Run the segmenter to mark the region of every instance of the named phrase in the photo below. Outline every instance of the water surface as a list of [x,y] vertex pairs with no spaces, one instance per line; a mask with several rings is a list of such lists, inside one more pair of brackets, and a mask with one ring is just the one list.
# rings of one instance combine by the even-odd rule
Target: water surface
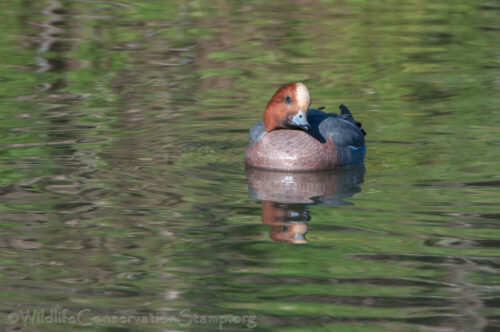
[[[219,1],[211,4],[197,1],[141,2],[133,1],[6,1],[0,4],[0,227],[1,326],[10,331],[23,327],[35,331],[159,331],[242,330],[277,331],[493,331],[500,328],[499,292],[499,110],[499,3],[487,1]],[[310,88],[313,105],[333,112],[341,102],[348,105],[367,132],[367,157],[363,168],[306,177],[292,174],[269,174],[245,170],[242,160],[250,128],[261,116],[263,108],[278,86],[300,80]]]

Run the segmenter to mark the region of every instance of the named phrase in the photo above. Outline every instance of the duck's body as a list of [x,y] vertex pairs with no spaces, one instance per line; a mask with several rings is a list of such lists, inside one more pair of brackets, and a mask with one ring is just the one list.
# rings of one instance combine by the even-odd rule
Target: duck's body
[[[351,113],[344,105],[340,106],[341,114],[328,114],[316,109],[307,109],[310,103],[309,94],[304,85],[300,83],[283,86],[273,97],[266,108],[263,120],[256,123],[250,130],[250,141],[245,154],[245,161],[247,165],[259,168],[302,171],[334,169],[362,163],[366,150],[364,137],[365,133],[359,122],[355,121]],[[287,98],[292,95],[292,100],[296,100],[300,108],[295,112],[278,110],[279,104],[272,101]],[[306,101],[301,100],[301,96],[306,95],[304,92],[294,94],[293,92],[304,88],[307,92]],[[306,116],[300,118],[300,122],[296,122],[300,114]],[[301,111],[305,108],[306,112]]]

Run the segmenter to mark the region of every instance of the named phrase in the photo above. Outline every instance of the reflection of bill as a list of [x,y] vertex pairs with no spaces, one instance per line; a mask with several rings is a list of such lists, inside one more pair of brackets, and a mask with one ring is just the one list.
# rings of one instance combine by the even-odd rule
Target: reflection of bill
[[262,206],[262,222],[271,226],[270,237],[273,241],[279,242],[300,243],[307,243],[305,236],[307,229],[307,223],[310,219],[306,204],[286,204],[269,201],[263,201]]
[[246,173],[249,185],[250,196],[255,199],[263,201],[262,208],[262,222],[271,226],[270,237],[273,241],[293,243],[306,243],[305,233],[308,227],[307,223],[311,219],[307,207],[311,205],[321,205],[332,206],[349,205],[353,204],[344,200],[360,192],[365,171],[364,164],[346,169],[337,171],[309,172],[285,172],[247,168]]

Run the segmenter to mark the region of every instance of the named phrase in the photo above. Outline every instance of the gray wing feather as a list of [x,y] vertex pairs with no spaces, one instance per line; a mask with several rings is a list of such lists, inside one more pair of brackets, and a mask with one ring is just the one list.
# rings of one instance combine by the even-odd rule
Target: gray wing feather
[[340,118],[331,117],[322,121],[319,127],[320,133],[325,137],[330,137],[335,144],[341,167],[342,166],[356,165],[362,163],[365,155],[366,149],[363,131],[350,121],[347,121]]
[[312,126],[311,134],[321,142],[325,142],[328,137],[333,141],[337,149],[338,157],[342,166],[354,165],[362,162],[366,152],[364,133],[359,122],[355,121],[351,113],[345,106],[341,105],[342,114],[328,114],[316,109],[310,109],[308,112],[308,119]]
[[250,142],[257,142],[266,132],[264,125],[262,121],[260,121],[256,123],[250,130],[249,136]]
[[347,121],[338,117],[328,117],[321,122],[319,126],[319,130],[321,134],[325,137],[330,137],[334,143],[338,146],[350,146],[359,147],[364,146],[365,142],[363,133],[357,126],[350,121]]

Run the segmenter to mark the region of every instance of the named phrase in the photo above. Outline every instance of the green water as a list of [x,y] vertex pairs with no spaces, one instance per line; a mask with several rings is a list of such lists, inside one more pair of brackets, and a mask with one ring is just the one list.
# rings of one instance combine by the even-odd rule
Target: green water
[[[443,331],[492,331],[500,329],[499,132],[500,61],[499,4],[495,1],[349,1],[93,1],[23,1],[5,0],[0,5],[0,324],[3,330],[54,331]],[[278,86],[300,80],[310,88],[313,105],[334,112],[340,102],[348,105],[368,133],[364,169],[299,178],[289,174],[247,174],[242,161],[250,127],[261,117],[265,105]],[[298,194],[292,183],[300,183],[310,192]],[[282,188],[268,183],[290,183]]]

